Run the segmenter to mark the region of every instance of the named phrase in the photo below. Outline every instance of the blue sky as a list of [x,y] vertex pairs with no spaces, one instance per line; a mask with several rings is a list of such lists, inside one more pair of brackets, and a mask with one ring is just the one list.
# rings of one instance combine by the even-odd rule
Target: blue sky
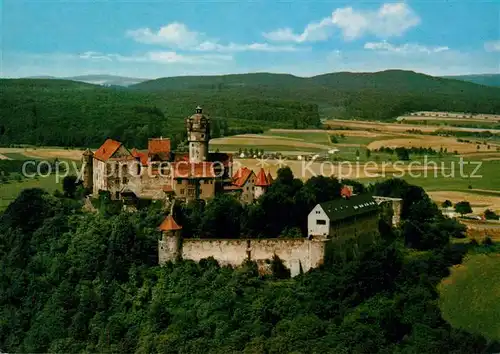
[[335,71],[375,71],[393,68],[413,70],[434,75],[500,73],[500,0],[490,1],[455,0],[386,2],[380,1],[188,1],[107,1],[91,0],[41,1],[3,0],[2,7],[2,46],[1,77],[20,77],[38,75],[68,76],[90,74],[109,74],[151,78],[168,76],[257,72],[278,72],[306,76]]

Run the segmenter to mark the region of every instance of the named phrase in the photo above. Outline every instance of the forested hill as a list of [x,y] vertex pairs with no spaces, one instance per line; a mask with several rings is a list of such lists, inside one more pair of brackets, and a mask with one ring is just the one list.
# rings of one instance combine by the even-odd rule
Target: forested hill
[[377,73],[338,73],[321,75],[309,78],[302,78],[291,75],[262,73],[234,75],[166,78],[149,81],[128,87],[105,87],[67,80],[41,79],[0,79],[0,145],[17,144],[59,145],[66,146],[97,146],[107,137],[118,139],[130,146],[143,147],[149,137],[162,135],[174,138],[174,143],[184,139],[183,118],[191,114],[195,105],[202,105],[213,120],[214,130],[227,135],[248,132],[255,132],[272,127],[306,128],[320,126],[320,117],[327,118],[389,120],[411,111],[427,110],[454,111],[477,113],[500,113],[500,88],[489,87],[461,81],[434,77],[407,71],[391,70]]
[[430,91],[438,93],[448,93],[455,94],[461,92],[468,92],[480,90],[486,93],[492,91],[488,88],[480,87],[465,81],[431,76],[411,71],[397,70],[387,70],[373,73],[362,73],[344,72],[330,73],[309,77],[298,77],[290,74],[258,73],[205,76],[186,76],[162,78],[146,81],[130,86],[130,88],[149,91],[191,89],[216,89],[266,87],[286,89],[295,88],[296,90],[325,88],[343,91],[375,89],[385,91],[413,92]]
[[141,148],[145,146],[149,137],[162,136],[174,138],[174,143],[184,140],[185,130],[183,119],[194,112],[195,105],[202,105],[212,119],[213,133],[219,131],[227,135],[248,132],[256,132],[268,127],[317,127],[320,123],[317,105],[289,100],[268,98],[264,96],[244,96],[235,91],[221,95],[216,92],[197,90],[186,91],[150,92],[133,91],[122,87],[110,88],[73,81],[45,79],[22,79],[8,80],[0,80],[0,145],[17,144],[27,144],[98,147],[108,136],[123,141],[128,146]]
[[287,74],[260,73],[212,76],[195,76],[164,78],[147,81],[129,87],[132,89],[153,92],[163,92],[171,90],[216,92],[221,95],[234,92],[257,97],[263,96],[284,99],[290,99],[318,104],[321,116],[332,117],[385,120],[393,118],[408,111],[425,110],[437,110],[494,113],[500,113],[500,88],[489,87],[459,80],[435,77],[410,71],[396,70],[389,70],[375,73],[356,73],[344,72],[325,74],[307,78],[302,78]]

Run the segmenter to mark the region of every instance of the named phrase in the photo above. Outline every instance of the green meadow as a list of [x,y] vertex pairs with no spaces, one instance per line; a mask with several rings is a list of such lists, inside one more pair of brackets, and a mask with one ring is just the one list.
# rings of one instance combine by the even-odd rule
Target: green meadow
[[[65,176],[59,176],[59,179],[54,173],[47,176],[29,177],[22,178],[21,180],[10,180],[5,183],[0,183],[0,212],[2,212],[19,194],[22,190],[30,188],[40,188],[52,193],[57,190],[62,191],[62,178]],[[12,159],[29,161],[30,160],[38,160],[36,159],[30,158],[20,153],[4,153],[4,155]],[[66,162],[70,168],[67,174],[76,174],[76,170],[73,168],[75,161],[60,159],[61,162]]]
[[34,188],[40,188],[45,190],[51,193],[57,190],[62,190],[62,181],[56,182],[56,177],[54,173],[46,177],[30,178],[26,178],[20,181],[9,181],[8,183],[4,183],[0,184],[0,212],[4,210],[19,194],[23,189]]
[[290,131],[284,132],[268,131],[263,134],[269,136],[274,136],[282,138],[285,137],[287,138],[300,139],[306,142],[315,143],[320,144],[331,145],[329,135],[326,131],[324,132],[308,132],[303,130],[299,130],[296,132]]
[[491,340],[500,340],[500,254],[495,253],[487,254],[472,254],[467,257],[463,264],[453,269],[451,275],[442,282],[438,287],[440,294],[440,306],[444,319],[454,327],[463,329],[469,332],[482,335]]

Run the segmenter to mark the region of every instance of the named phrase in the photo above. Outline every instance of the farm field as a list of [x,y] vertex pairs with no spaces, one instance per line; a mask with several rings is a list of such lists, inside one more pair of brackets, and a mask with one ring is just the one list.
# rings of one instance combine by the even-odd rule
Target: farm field
[[[406,124],[334,120],[339,129],[324,130],[320,129],[271,129],[262,134],[246,134],[210,140],[211,151],[219,150],[233,153],[247,149],[262,149],[268,153],[282,153],[289,156],[318,154],[322,156],[330,156],[331,161],[324,164],[293,160],[285,161],[297,177],[306,179],[318,174],[339,176],[343,178],[359,179],[366,183],[378,181],[395,176],[399,177],[404,174],[404,178],[410,183],[422,186],[439,204],[445,196],[454,203],[463,200],[471,201],[474,211],[479,213],[488,208],[500,211],[500,194],[496,195],[495,191],[500,191],[500,152],[495,150],[500,146],[494,142],[480,143],[474,138],[470,138],[470,143],[458,142],[456,138],[431,135],[411,134],[405,131],[412,126]],[[18,159],[56,159],[77,162],[81,159],[82,149],[45,148],[0,148],[0,154],[3,158]],[[423,156],[411,155],[412,168],[407,164],[395,166],[390,162],[396,160],[396,156],[385,153],[372,153],[367,156],[367,148],[372,150],[382,147],[399,147],[429,147],[436,150],[445,149],[450,153],[442,156],[430,156],[429,160],[437,162],[438,168],[418,166],[418,162],[423,162]],[[479,171],[481,178],[461,178],[458,163],[460,156],[469,161],[477,161],[483,163]],[[12,182],[10,186],[0,186],[13,191],[28,187],[42,186],[52,190],[59,188],[48,181]],[[235,163],[257,170],[261,167],[257,159],[235,159]],[[270,160],[264,167],[274,175],[280,166],[276,160]],[[0,199],[9,198],[16,192],[0,192]],[[471,165],[465,165],[464,172],[469,175],[475,167]],[[431,131],[438,127],[416,125],[415,128],[425,128]],[[328,155],[329,149],[339,149],[335,154]],[[332,143],[330,136],[335,136],[337,143]],[[451,154],[456,150],[460,155]],[[351,167],[347,163],[343,161],[351,161]],[[370,160],[370,165],[364,166]]]
[[279,147],[283,150],[298,150],[296,149],[307,151],[324,151],[330,148],[326,133],[321,143],[311,142],[299,138],[295,139],[291,139],[290,137],[272,136],[262,136],[251,134],[247,135],[239,135],[228,137],[213,139],[209,142],[212,149],[217,148],[224,150],[230,148],[238,150],[240,148],[263,148],[267,146]]
[[48,148],[0,148],[0,153],[8,157],[16,159],[22,156],[25,158],[48,159],[56,159],[54,158],[69,160],[80,161],[82,157],[83,150],[79,149]]
[[415,135],[406,137],[408,138],[401,138],[382,140],[377,140],[368,144],[368,148],[372,150],[381,148],[382,147],[389,147],[393,148],[398,147],[417,147],[432,148],[436,150],[445,149],[449,152],[458,152],[459,154],[466,153],[491,152],[496,150],[496,148],[500,146],[494,143],[486,144],[481,144],[462,142],[458,142],[456,138],[450,137]]
[[[432,133],[439,129],[443,129],[443,127],[438,125],[433,126],[431,125],[424,125],[401,123],[392,123],[368,121],[337,120],[328,120],[324,123],[332,129],[346,129],[377,131],[386,133],[391,132],[396,132],[403,133],[413,129],[421,131],[425,133]],[[465,127],[446,127],[446,130],[455,131],[474,132],[489,131],[493,133],[500,133],[500,129],[467,128]]]
[[470,203],[474,213],[481,213],[486,209],[490,209],[496,212],[500,212],[500,194],[497,194],[490,190],[490,194],[485,194],[484,191],[477,191],[471,190],[471,192],[452,191],[448,190],[446,191],[434,191],[428,192],[429,196],[437,203],[440,204],[446,200],[450,200],[454,204],[461,201],[467,201]]
[[34,188],[40,188],[52,193],[56,190],[62,190],[62,182],[56,183],[56,175],[50,175],[46,177],[40,177],[36,179],[27,178],[21,181],[11,181],[8,183],[0,184],[0,212],[4,210],[18,195],[23,189]]
[[[23,189],[34,188],[40,188],[52,193],[57,190],[62,191],[62,176],[57,177],[55,173],[47,176],[39,176],[35,178],[25,178],[19,181],[15,180],[10,180],[6,183],[0,183],[0,212],[4,210],[10,202],[14,200]],[[61,163],[66,163],[69,168],[68,174],[76,174],[76,171],[79,167],[79,159],[76,159],[77,153],[81,155],[81,150],[69,150],[53,148],[47,149],[35,149],[37,150],[18,148],[0,148],[3,156],[13,160],[38,160],[45,159],[52,161],[57,157]],[[68,159],[69,155],[73,159]],[[32,153],[36,150],[36,154]]]
[[440,295],[440,306],[444,319],[454,327],[463,329],[472,333],[481,334],[492,340],[500,340],[500,323],[499,319],[500,309],[500,302],[498,298],[500,291],[500,254],[496,253],[488,254],[473,254],[468,256],[461,265],[453,267],[450,276],[442,281],[438,288]]

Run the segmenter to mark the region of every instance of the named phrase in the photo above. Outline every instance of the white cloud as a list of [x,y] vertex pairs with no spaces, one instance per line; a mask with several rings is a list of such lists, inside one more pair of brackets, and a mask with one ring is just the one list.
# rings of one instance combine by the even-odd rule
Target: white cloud
[[365,43],[364,48],[369,50],[387,52],[403,54],[425,53],[429,54],[433,53],[437,53],[450,50],[448,46],[441,46],[431,47],[413,43],[407,43],[399,46],[391,44],[386,41],[381,42],[369,42]]
[[140,62],[146,63],[151,62],[165,64],[197,64],[206,63],[204,64],[216,63],[222,61],[228,61],[234,58],[230,55],[207,54],[201,55],[187,55],[178,53],[174,51],[151,51],[138,55],[132,55],[128,56],[119,54],[107,54],[96,52],[86,52],[79,55],[77,58],[95,61]]
[[356,11],[349,7],[335,10],[332,15],[332,21],[341,29],[346,40],[350,40],[355,39],[367,34],[371,34],[383,38],[387,38],[401,35],[409,29],[419,24],[421,20],[416,13],[405,3],[397,3],[393,4],[384,4],[376,11]]
[[195,56],[179,54],[175,52],[161,51],[155,52],[148,52],[145,56],[146,60],[147,60],[159,63],[185,63],[189,64],[208,63],[214,63],[222,61],[228,61],[234,59],[229,55],[205,55]]
[[134,30],[130,30],[126,32],[126,35],[141,43],[167,45],[173,46],[181,48],[185,48],[196,45],[200,41],[203,36],[203,34],[194,31],[190,31],[185,24],[174,22],[160,28],[159,30],[155,32],[148,28],[142,28]]
[[81,54],[78,56],[82,59],[86,59],[100,61],[104,60],[105,61],[110,61],[114,60],[108,55],[103,54],[98,52],[88,51],[86,52]]
[[381,38],[387,38],[401,35],[409,29],[419,24],[421,19],[406,3],[382,4],[378,10],[364,11],[355,10],[351,7],[339,8],[333,11],[330,17],[325,18],[318,22],[313,22],[307,25],[303,32],[299,34],[295,34],[290,28],[284,28],[262,34],[265,38],[275,41],[283,41],[300,43],[305,42],[320,41],[328,39],[333,32],[333,28],[338,28],[342,33],[345,40],[352,40],[368,34],[374,35]]
[[218,39],[209,39],[202,33],[189,30],[185,24],[174,22],[165,26],[161,27],[158,31],[154,31],[149,28],[144,28],[127,31],[126,35],[141,43],[167,46],[172,48],[195,51],[214,52],[240,52],[249,51],[272,52],[289,52],[303,50],[292,46],[279,46],[263,43],[238,44],[238,43],[221,44]]
[[193,49],[197,51],[229,52],[257,51],[264,52],[291,52],[300,50],[304,50],[294,46],[279,46],[273,45],[266,43],[258,43],[244,44],[230,43],[226,45],[220,44],[216,42],[206,41],[201,43]]
[[500,52],[500,40],[496,40],[494,41],[490,41],[485,43],[484,46],[485,50],[489,52]]
[[301,34],[294,34],[291,28],[284,28],[280,29],[267,33],[263,33],[263,36],[267,39],[273,41],[281,41],[294,42],[298,43],[307,42],[322,41],[327,39],[331,35],[333,23],[331,18],[326,18],[318,22],[309,23]]

